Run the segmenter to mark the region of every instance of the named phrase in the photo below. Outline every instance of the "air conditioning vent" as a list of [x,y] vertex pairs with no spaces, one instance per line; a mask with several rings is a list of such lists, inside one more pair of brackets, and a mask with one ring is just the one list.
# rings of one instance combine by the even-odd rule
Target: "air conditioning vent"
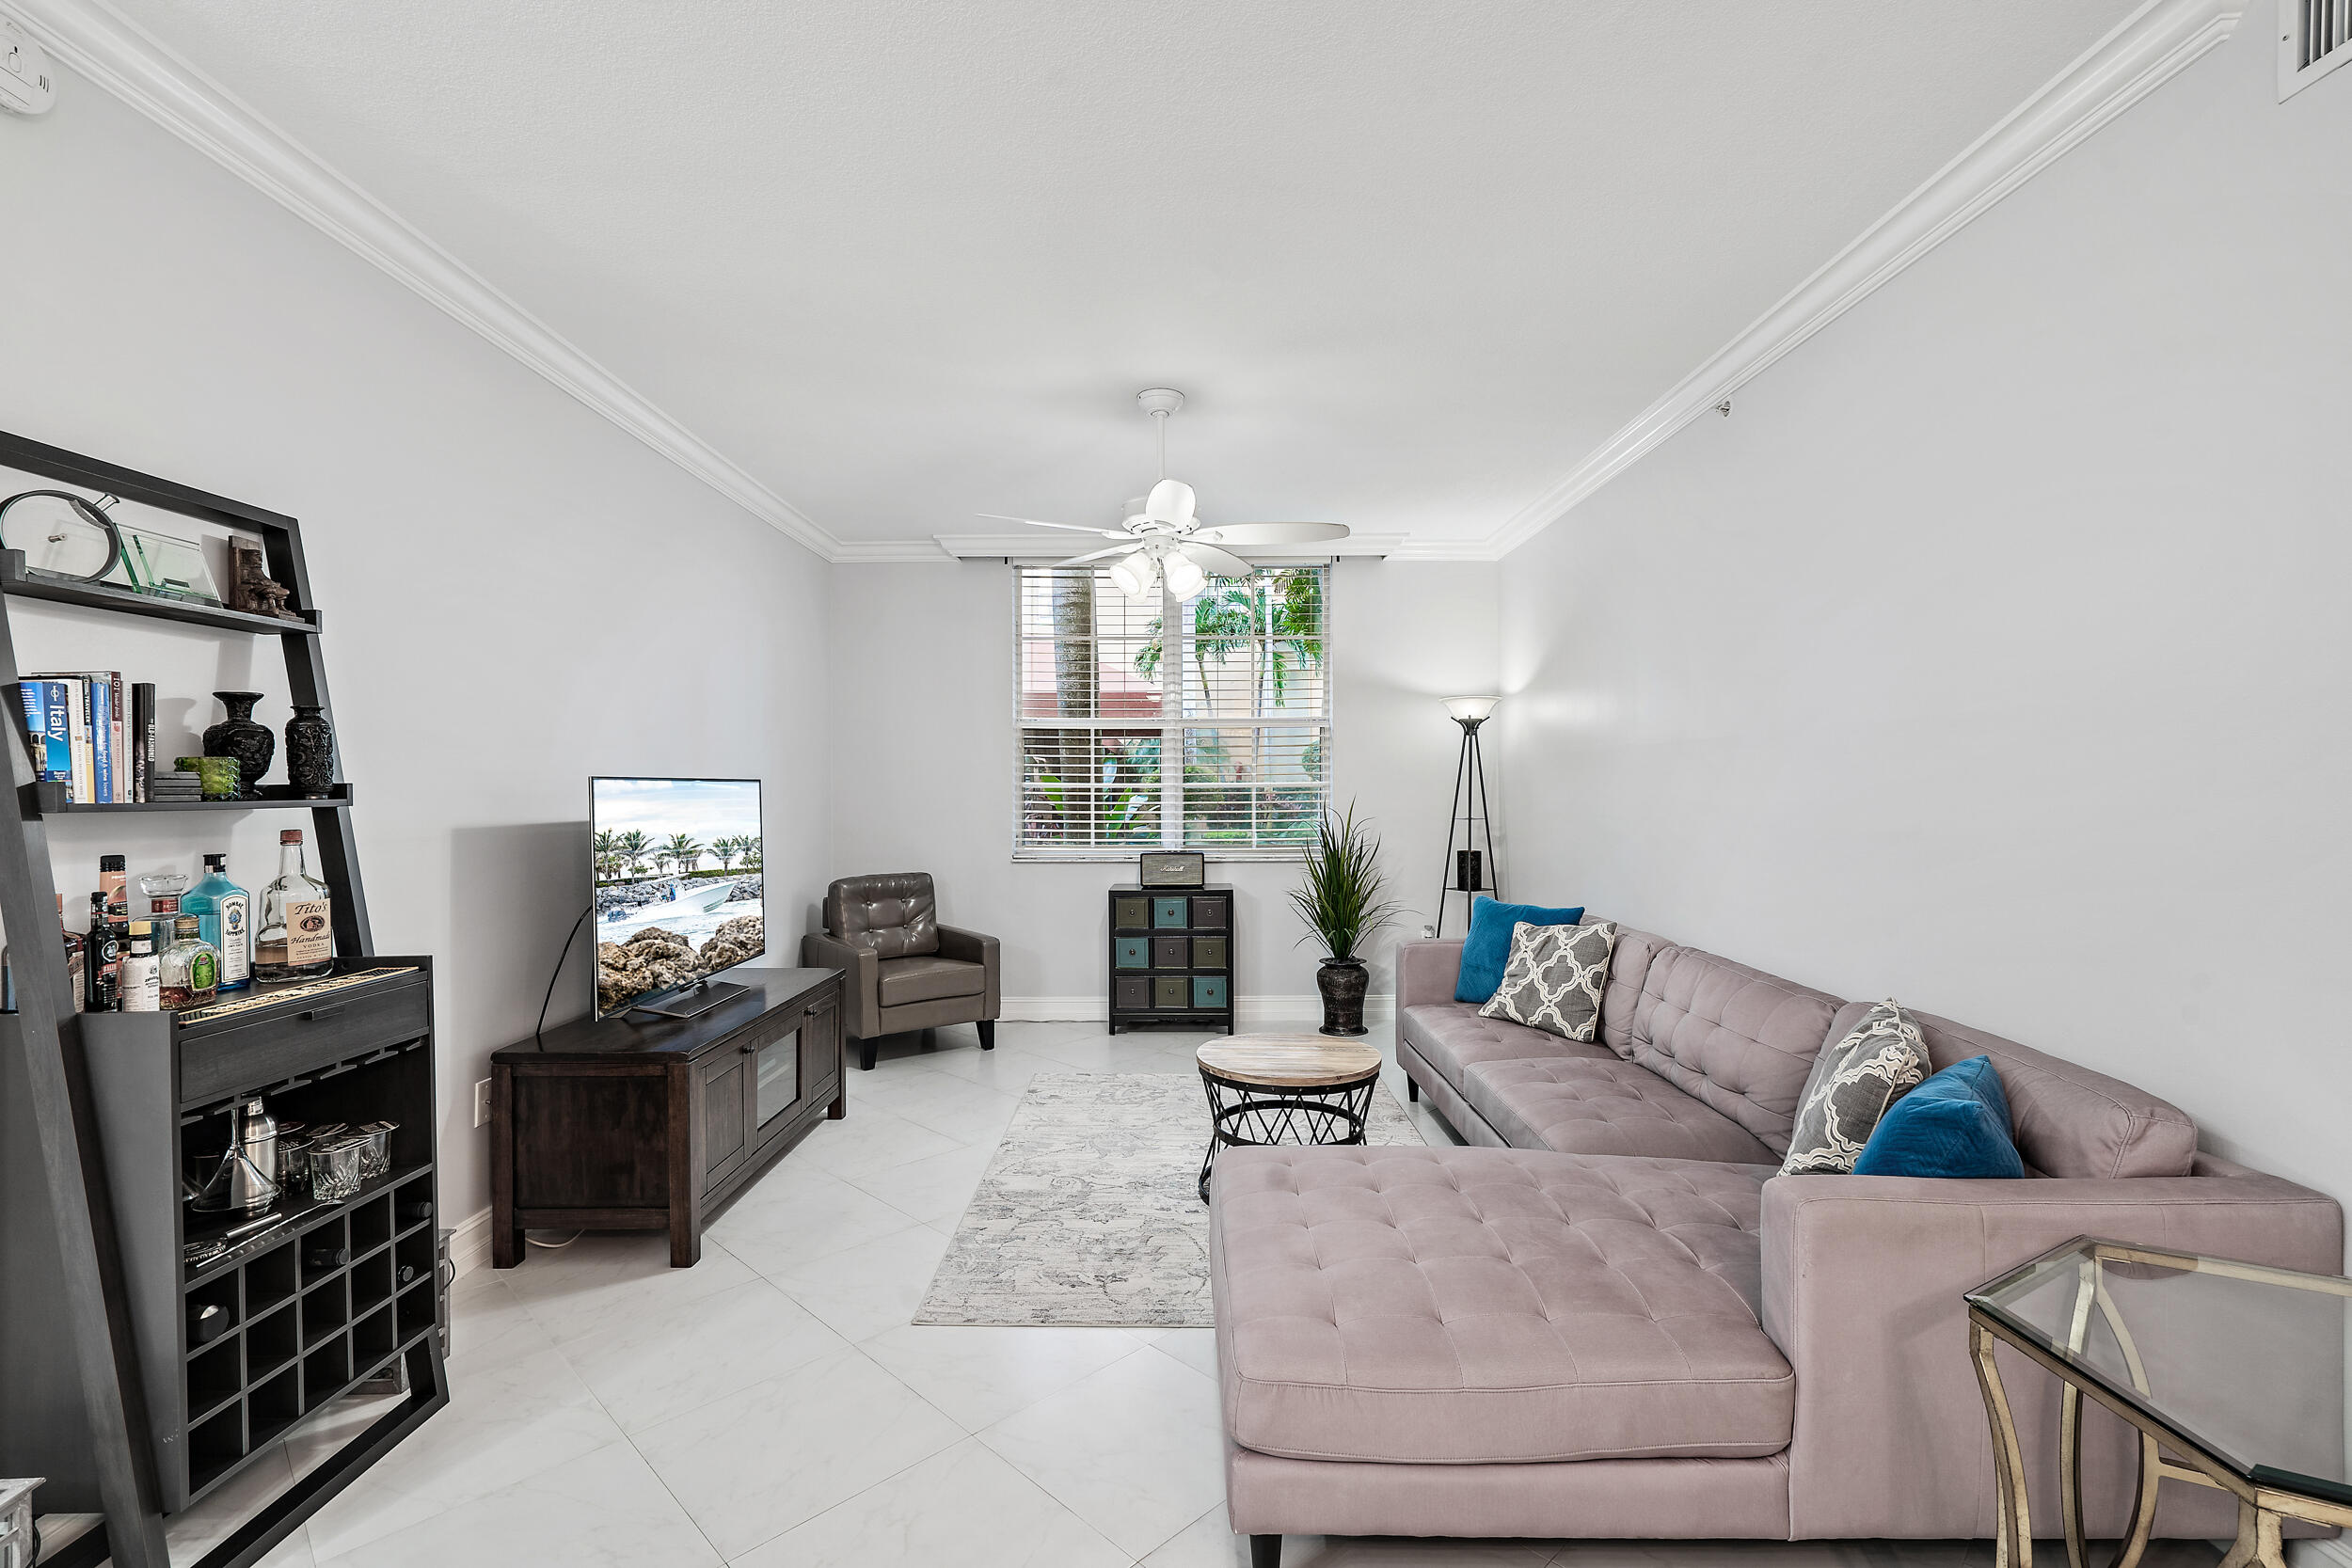
[[2280,97],[2281,101],[2352,58],[2352,0],[2280,0]]

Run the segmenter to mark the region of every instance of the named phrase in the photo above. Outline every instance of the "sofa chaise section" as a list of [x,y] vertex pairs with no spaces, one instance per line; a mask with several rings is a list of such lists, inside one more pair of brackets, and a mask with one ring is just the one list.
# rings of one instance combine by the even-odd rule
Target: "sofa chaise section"
[[1786,1462],[1793,1393],[1787,1363],[1758,1326],[1757,1217],[1767,1168],[1471,1148],[1280,1148],[1228,1149],[1217,1161],[1211,1246],[1232,1526],[1242,1533],[1559,1534],[1563,1518],[1587,1520],[1598,1534],[1787,1538]]

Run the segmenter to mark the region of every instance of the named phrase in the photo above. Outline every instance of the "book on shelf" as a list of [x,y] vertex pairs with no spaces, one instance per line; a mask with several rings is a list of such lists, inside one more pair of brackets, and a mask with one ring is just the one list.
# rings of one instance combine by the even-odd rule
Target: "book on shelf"
[[120,672],[35,673],[18,682],[17,712],[24,726],[37,780],[66,783],[72,802],[131,804],[145,800],[145,774],[156,749],[153,686],[126,682]]
[[131,686],[133,726],[132,763],[135,802],[146,803],[150,798],[150,784],[156,760],[156,689],[153,684],[141,682]]

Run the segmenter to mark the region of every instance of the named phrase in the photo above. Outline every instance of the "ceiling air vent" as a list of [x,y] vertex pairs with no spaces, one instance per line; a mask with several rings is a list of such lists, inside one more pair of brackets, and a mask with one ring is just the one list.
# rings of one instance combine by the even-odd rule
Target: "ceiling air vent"
[[2352,58],[2352,0],[2280,0],[2280,102]]

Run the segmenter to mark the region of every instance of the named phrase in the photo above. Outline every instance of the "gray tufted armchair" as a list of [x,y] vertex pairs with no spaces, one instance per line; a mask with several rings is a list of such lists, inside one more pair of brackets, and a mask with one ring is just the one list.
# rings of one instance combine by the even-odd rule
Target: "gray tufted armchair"
[[932,878],[927,873],[894,873],[837,879],[830,885],[822,909],[827,931],[803,936],[803,963],[846,971],[847,1034],[860,1042],[861,1069],[874,1069],[877,1041],[882,1035],[976,1022],[983,1050],[993,1049],[993,1023],[1000,1010],[1000,962],[997,938],[938,924]]

